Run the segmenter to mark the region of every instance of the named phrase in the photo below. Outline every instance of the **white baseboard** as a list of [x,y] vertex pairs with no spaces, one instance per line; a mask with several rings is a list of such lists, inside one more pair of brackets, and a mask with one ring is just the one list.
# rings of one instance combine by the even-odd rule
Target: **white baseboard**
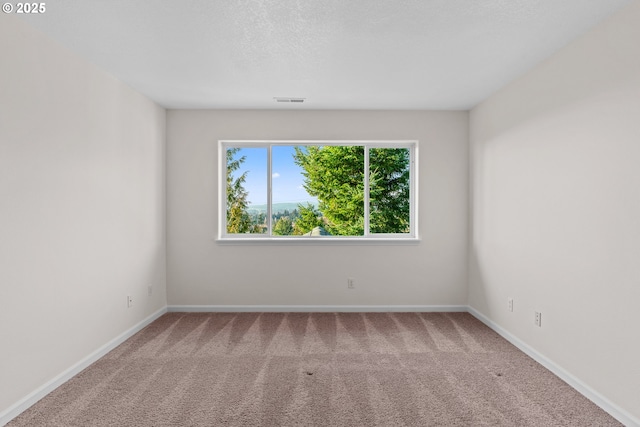
[[629,427],[640,427],[640,420],[621,408],[614,404],[555,363],[507,331],[474,308],[469,306],[467,311],[490,328],[537,362],[553,373],[620,422]]
[[467,312],[467,306],[463,305],[430,305],[426,306],[422,305],[170,305],[167,312]]
[[0,426],[3,426],[23,412],[44,397],[79,373],[102,357],[168,311],[166,307],[157,311],[104,345],[95,351],[26,396],[7,409],[0,413]]

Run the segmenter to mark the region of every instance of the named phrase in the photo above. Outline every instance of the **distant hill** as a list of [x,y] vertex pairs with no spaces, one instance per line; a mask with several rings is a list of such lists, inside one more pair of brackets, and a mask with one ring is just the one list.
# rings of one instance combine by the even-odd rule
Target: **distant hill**
[[[308,202],[304,201],[303,202],[283,203],[274,203],[272,206],[272,213],[276,213],[283,212],[286,210],[292,211],[298,208],[299,203],[304,206]],[[257,212],[266,212],[267,208],[266,204],[261,205],[249,205],[247,209],[248,213]],[[313,202],[309,202],[315,207],[317,208],[317,204]]]

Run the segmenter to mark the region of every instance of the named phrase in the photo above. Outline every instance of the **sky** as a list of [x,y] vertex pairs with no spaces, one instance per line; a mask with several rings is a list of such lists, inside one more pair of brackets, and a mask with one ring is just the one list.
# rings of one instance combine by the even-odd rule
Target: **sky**
[[[272,203],[288,203],[295,202],[299,203],[310,202],[317,203],[316,199],[308,194],[302,187],[303,181],[302,169],[293,162],[294,146],[272,146],[272,190],[273,198]],[[236,154],[236,158],[246,155],[246,160],[234,174],[234,178],[241,175],[244,171],[248,171],[244,187],[249,193],[248,197],[249,205],[261,205],[267,203],[267,148],[252,148],[243,148]]]

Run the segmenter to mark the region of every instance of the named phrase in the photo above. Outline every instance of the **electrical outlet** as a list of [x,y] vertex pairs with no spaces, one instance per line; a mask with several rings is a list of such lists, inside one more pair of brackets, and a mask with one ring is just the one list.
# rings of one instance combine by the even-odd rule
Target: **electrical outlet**
[[539,327],[541,327],[541,312],[535,312],[535,325]]
[[129,308],[133,307],[133,297],[131,296],[127,296],[127,307]]
[[148,285],[148,296],[152,296],[153,292],[153,287],[152,285]]
[[347,281],[347,285],[348,289],[355,289],[355,280],[352,278],[348,278]]
[[511,312],[513,312],[514,309],[513,306],[514,303],[513,298],[509,297],[508,298],[508,310]]

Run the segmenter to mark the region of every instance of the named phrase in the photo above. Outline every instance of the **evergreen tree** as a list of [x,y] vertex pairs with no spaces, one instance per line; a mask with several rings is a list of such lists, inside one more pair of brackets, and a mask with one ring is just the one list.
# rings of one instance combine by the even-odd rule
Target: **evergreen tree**
[[[363,235],[364,228],[364,146],[307,146],[295,148],[294,160],[303,170],[305,191],[319,199],[319,209],[324,215],[326,222],[323,226],[333,235]],[[409,150],[404,148],[375,148],[369,150],[370,178],[370,231],[377,233],[401,233],[409,231]]]
[[410,150],[405,148],[371,148],[369,152],[369,171],[370,233],[408,233],[410,229]]
[[254,211],[250,211],[249,215],[251,224],[248,231],[249,233],[258,234],[265,234],[267,231],[266,216],[264,212],[258,211],[259,212]]
[[364,148],[360,146],[307,146],[295,148],[294,160],[303,170],[304,181],[303,186],[310,195],[317,197],[319,204],[318,208],[323,213],[327,220],[325,227],[332,235],[362,235],[364,228]]
[[273,228],[273,235],[292,235],[294,230],[291,218],[287,216],[283,216],[279,219],[278,219]]
[[322,214],[311,204],[308,202],[306,206],[298,205],[299,217],[295,221],[293,225],[294,228],[293,233],[295,235],[303,235],[309,232],[318,226],[323,226]]
[[238,170],[247,157],[243,156],[237,159],[233,158],[240,149],[238,148],[228,148],[226,151],[226,209],[226,219],[227,233],[246,233],[250,231],[252,224],[251,219],[247,211],[248,204],[247,199],[248,194],[243,185],[246,179],[247,170],[235,179],[233,173]]

